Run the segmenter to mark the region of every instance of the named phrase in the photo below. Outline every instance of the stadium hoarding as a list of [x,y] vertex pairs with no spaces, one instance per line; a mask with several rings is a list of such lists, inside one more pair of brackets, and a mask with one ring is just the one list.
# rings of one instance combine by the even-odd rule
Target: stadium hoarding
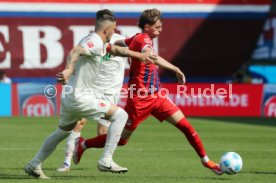
[[45,88],[49,85],[46,83],[22,83],[18,84],[13,84],[12,97],[12,115],[15,116],[41,117],[45,117],[57,115],[59,114],[59,112],[57,108],[57,99],[54,95],[54,97],[50,97],[46,95],[45,94]]
[[[244,116],[258,117],[262,116],[261,114],[263,90],[264,85],[237,84],[194,84],[180,85],[169,83],[165,83],[167,84],[162,84],[162,88],[165,89],[168,96],[172,102],[180,108],[186,116],[211,117],[240,117]],[[123,107],[126,103],[126,98],[124,98],[118,103]]]
[[[74,0],[70,1],[62,0],[0,0],[0,69],[4,69],[10,77],[15,79],[30,78],[52,77],[64,67],[67,54],[72,47],[85,35],[92,30],[95,19],[95,13],[100,9],[107,8],[113,10],[118,18],[118,32],[128,37],[140,31],[137,27],[137,20],[142,10],[150,8],[159,8],[163,13],[163,21],[164,27],[161,36],[154,43],[159,54],[182,69],[191,77],[226,77],[232,74],[250,54],[268,13],[272,0],[200,0],[156,0],[152,1],[144,0],[124,0],[119,2],[114,0],[91,0]],[[160,70],[161,76],[170,77],[171,73]]]
[[[252,116],[256,117],[261,116],[261,110],[263,90],[263,85],[237,84],[187,84],[185,88],[180,87],[180,92],[181,93],[177,92],[178,88],[175,84],[163,84],[163,87],[168,88],[170,92],[169,96],[172,101],[183,111],[185,115],[190,116]],[[186,92],[186,96],[182,94]]]
[[[230,84],[196,84],[178,85],[173,83],[162,84],[162,87],[168,95],[172,102],[176,104],[184,113],[187,116],[222,117],[240,117],[244,116],[259,117],[276,117],[276,85],[270,85]],[[0,109],[9,108],[6,106],[11,106],[10,112],[5,115],[0,112],[0,116],[51,116],[59,114],[62,85],[59,84],[53,85],[37,83],[29,83],[25,84],[13,84],[10,87],[10,93],[4,92],[0,99]],[[126,95],[120,99],[119,104],[120,106],[124,107],[126,103]],[[125,84],[123,88],[128,88]],[[47,90],[49,85],[51,88]]]

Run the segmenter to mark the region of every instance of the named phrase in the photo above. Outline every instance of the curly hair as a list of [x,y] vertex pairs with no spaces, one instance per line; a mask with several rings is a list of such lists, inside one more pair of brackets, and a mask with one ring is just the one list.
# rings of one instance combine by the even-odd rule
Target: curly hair
[[146,23],[147,24],[152,25],[156,23],[159,19],[160,20],[162,21],[161,12],[157,9],[153,8],[155,9],[148,9],[142,12],[139,19],[138,26],[140,28],[143,30]]

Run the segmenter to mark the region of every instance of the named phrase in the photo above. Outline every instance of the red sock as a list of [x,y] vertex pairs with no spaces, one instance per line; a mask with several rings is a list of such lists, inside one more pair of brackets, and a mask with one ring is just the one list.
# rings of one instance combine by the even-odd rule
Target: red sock
[[[105,144],[107,135],[105,133],[104,135],[100,135],[94,138],[92,138],[85,140],[85,143],[84,141],[86,148],[103,148]],[[128,141],[123,139],[120,139],[120,140],[118,144],[119,146],[123,146],[123,145],[127,144]]]
[[85,140],[85,143],[84,141],[86,148],[103,148],[105,144],[106,140],[106,136],[107,136],[105,133],[104,135],[100,135],[94,138],[92,138]]
[[182,118],[176,125],[176,127],[184,133],[186,137],[189,142],[193,147],[201,159],[202,158],[207,155],[206,154],[206,153],[200,138],[196,131],[195,130],[187,120],[186,118]]

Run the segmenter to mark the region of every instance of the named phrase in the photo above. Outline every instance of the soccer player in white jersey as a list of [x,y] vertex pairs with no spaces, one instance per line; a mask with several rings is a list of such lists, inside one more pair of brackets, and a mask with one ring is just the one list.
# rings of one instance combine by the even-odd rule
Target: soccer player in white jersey
[[107,135],[107,139],[103,153],[97,165],[98,169],[105,172],[107,171],[116,173],[127,172],[128,169],[120,166],[113,161],[113,155],[128,117],[127,113],[121,108],[102,99],[97,99],[92,90],[94,82],[98,73],[100,62],[107,51],[111,52],[113,55],[140,58],[142,62],[152,58],[150,54],[134,52],[124,48],[109,44],[104,44],[109,41],[116,27],[116,19],[112,12],[106,9],[97,12],[96,17],[96,22],[95,31],[84,38],[82,40],[79,45],[75,46],[70,52],[67,61],[66,67],[62,72],[57,74],[57,81],[63,84],[67,84],[68,87],[63,87],[63,93],[68,93],[64,90],[70,86],[73,90],[68,94],[62,97],[61,98],[60,118],[58,128],[47,138],[42,146],[33,159],[28,162],[24,169],[27,174],[36,178],[45,179],[49,179],[43,172],[41,166],[42,162],[50,156],[60,142],[69,136],[70,132],[75,126],[78,120],[83,118],[92,119],[98,119],[103,117],[111,122]]
[[[97,94],[101,94],[98,97],[111,103],[117,105],[119,101],[120,92],[123,84],[125,65],[127,62],[127,58],[123,57],[115,56],[108,54],[102,61],[100,65],[99,72],[94,82],[93,88],[97,91]],[[87,120],[84,118],[80,121],[79,121],[67,139],[65,150],[65,157],[64,162],[61,167],[56,170],[59,172],[65,172],[70,171],[71,162],[73,154],[75,147],[75,143],[77,138],[81,138],[80,141],[83,139],[80,137],[81,131]],[[103,119],[99,119],[97,129],[98,135],[106,134],[110,123],[108,120]],[[114,33],[111,38],[110,43],[112,44],[119,40],[125,39],[125,37],[118,34]]]

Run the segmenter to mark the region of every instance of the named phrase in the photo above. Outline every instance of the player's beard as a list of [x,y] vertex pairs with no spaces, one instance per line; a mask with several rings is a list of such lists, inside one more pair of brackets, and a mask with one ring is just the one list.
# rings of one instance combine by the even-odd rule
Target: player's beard
[[113,34],[114,33],[109,33],[106,37],[107,42],[109,42],[110,41]]

